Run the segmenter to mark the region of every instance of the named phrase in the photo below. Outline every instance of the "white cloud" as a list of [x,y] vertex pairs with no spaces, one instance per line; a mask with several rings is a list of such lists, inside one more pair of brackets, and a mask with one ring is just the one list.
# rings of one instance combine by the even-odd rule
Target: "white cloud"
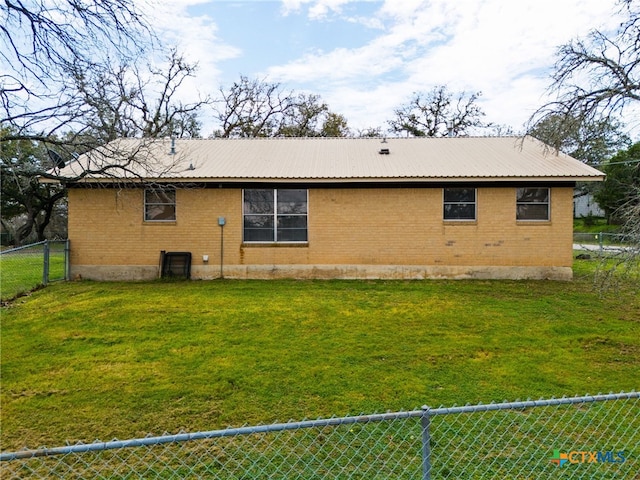
[[302,4],[311,1],[309,0],[281,0],[282,4],[281,10],[284,16],[288,15],[292,13],[296,13],[300,11]]
[[178,51],[184,54],[188,62],[198,64],[198,78],[207,79],[205,85],[197,81],[191,81],[191,91],[199,90],[198,86],[207,87],[218,87],[221,74],[219,64],[223,61],[238,57],[242,53],[240,49],[227,43],[217,36],[218,29],[214,20],[206,15],[193,15],[188,12],[188,8],[209,3],[209,0],[155,0],[150,4],[142,3],[141,7],[160,36],[160,41],[167,47],[177,47]]
[[[322,95],[333,111],[345,115],[354,129],[383,125],[393,116],[393,109],[406,101],[412,92],[430,90],[434,85],[445,84],[453,91],[484,92],[480,100],[490,122],[512,125],[516,130],[544,100],[545,90],[549,83],[548,73],[554,62],[554,52],[558,46],[595,28],[614,28],[618,22],[613,13],[617,7],[617,0],[408,0],[370,1],[367,11],[375,7],[373,15],[358,15],[358,4],[362,0],[281,0],[279,13],[286,18],[296,15],[303,21],[329,28],[350,28],[348,24],[359,23],[358,29],[367,28],[370,34],[362,44],[345,46],[335,42],[332,47],[322,38],[301,35],[308,43],[304,53],[283,63],[271,65],[261,72],[249,62],[243,73],[281,82],[285,87]],[[206,11],[206,0],[158,0],[154,5],[154,21],[167,43],[178,43],[189,60],[200,63],[199,81],[193,85],[214,94],[222,83],[224,61],[229,59],[248,60],[261,49],[243,51],[219,38],[216,22],[226,20],[192,12]],[[264,38],[281,34],[265,27]]]
[[387,25],[379,36],[365,45],[353,49],[337,48],[329,52],[318,51],[283,65],[272,66],[267,73],[283,83],[292,82],[316,86],[335,111],[345,114],[351,122],[364,126],[374,118],[390,119],[394,105],[389,99],[405,101],[413,91],[428,90],[436,85],[445,84],[452,90],[483,91],[482,104],[490,121],[510,124],[517,129],[544,100],[543,95],[548,83],[548,70],[553,64],[557,46],[591,30],[616,25],[611,13],[615,7],[615,0],[519,0],[515,2],[492,0],[451,2],[444,0],[387,0],[378,11],[376,19],[379,25]]
[[554,56],[557,46],[579,35],[584,35],[604,18],[610,18],[611,6],[603,2],[596,2],[598,8],[585,7],[585,2],[571,1],[499,2],[492,0],[485,0],[467,15],[458,15],[458,23],[450,24],[452,31],[451,39],[438,47],[431,49],[422,57],[413,59],[407,69],[408,75],[406,83],[413,86],[432,83],[446,84],[455,89],[463,90],[484,91],[483,104],[490,120],[499,123],[511,123],[514,128],[518,128],[538,106],[544,102],[543,94],[549,83],[548,72],[554,61]]
[[304,5],[308,5],[308,18],[315,20],[321,20],[327,17],[330,13],[341,14],[343,10],[342,6],[351,3],[375,2],[379,0],[281,0],[282,4],[282,10],[284,15],[288,15],[294,13],[299,13]]
[[267,72],[268,76],[283,82],[290,81],[301,83],[305,82],[324,81],[331,83],[341,83],[346,80],[356,82],[383,74],[402,67],[402,55],[395,55],[394,47],[380,39],[365,47],[354,49],[338,48],[330,52],[316,51],[285,65],[271,67]]

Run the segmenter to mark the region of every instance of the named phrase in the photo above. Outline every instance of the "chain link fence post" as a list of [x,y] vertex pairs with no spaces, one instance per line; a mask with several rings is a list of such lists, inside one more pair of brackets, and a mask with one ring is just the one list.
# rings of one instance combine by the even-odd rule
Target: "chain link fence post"
[[66,241],[65,239],[64,252],[64,263],[65,261],[64,270],[64,280],[69,282],[70,278],[70,241],[68,238]]
[[50,247],[48,241],[44,241],[43,248],[43,272],[42,285],[47,286],[49,279],[49,270],[50,264],[49,260],[50,254]]
[[421,419],[422,441],[422,480],[431,480],[431,457],[430,434],[430,408],[426,405],[421,407],[422,413]]
[[603,255],[604,247],[604,237],[602,232],[600,232],[597,234],[599,246],[599,254],[602,255]]

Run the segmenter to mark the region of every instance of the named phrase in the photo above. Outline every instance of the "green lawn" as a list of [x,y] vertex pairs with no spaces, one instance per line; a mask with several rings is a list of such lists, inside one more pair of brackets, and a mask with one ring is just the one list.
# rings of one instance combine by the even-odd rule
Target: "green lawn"
[[579,263],[575,282],[525,281],[243,281],[111,283],[77,282],[55,284],[18,300],[2,310],[1,334],[2,414],[1,450],[59,445],[69,441],[137,437],[152,433],[205,430],[248,424],[415,408],[425,404],[436,406],[628,390],[640,388],[640,297],[628,287],[600,298],[591,288],[588,263]]
[[621,228],[619,225],[608,224],[605,218],[591,217],[588,219],[582,218],[574,219],[574,228],[573,226],[574,233],[613,233],[611,234],[619,233]]

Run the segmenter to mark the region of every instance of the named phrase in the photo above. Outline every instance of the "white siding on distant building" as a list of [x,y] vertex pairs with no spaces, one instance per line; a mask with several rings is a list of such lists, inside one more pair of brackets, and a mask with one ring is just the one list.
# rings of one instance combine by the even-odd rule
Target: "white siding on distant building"
[[579,218],[589,216],[604,217],[605,213],[600,207],[591,194],[587,194],[574,198],[574,218]]

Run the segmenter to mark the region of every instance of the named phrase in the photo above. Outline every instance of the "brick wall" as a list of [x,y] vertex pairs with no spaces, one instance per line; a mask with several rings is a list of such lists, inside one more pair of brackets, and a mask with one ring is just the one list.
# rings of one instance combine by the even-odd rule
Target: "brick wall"
[[[515,188],[479,188],[477,194],[477,222],[443,222],[442,188],[338,189],[309,189],[308,244],[301,246],[242,245],[242,193],[240,189],[191,188],[176,190],[177,221],[164,223],[143,222],[143,191],[139,189],[69,189],[69,231],[72,272],[91,277],[91,271],[103,271],[97,278],[137,278],[157,275],[161,251],[192,251],[194,272],[201,277],[214,278],[219,270],[222,228],[218,225],[218,217],[225,216],[223,264],[231,270],[239,266],[316,265],[360,265],[381,266],[404,265],[500,267],[572,267],[572,188],[551,188],[551,220],[547,222],[516,222]],[[203,255],[208,255],[209,261],[203,262]]]

